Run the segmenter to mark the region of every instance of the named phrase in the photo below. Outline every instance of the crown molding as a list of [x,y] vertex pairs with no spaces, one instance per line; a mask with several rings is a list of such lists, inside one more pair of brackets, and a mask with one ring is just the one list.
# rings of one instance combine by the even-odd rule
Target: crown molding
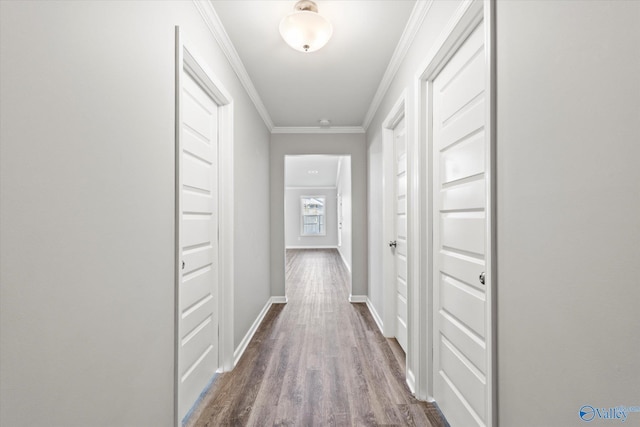
[[287,186],[286,185],[285,190],[335,190],[338,188],[335,186]]
[[274,124],[270,116],[248,74],[245,67],[230,39],[212,4],[209,0],[193,0],[194,5],[203,19],[205,23],[227,58],[232,68],[252,101],[265,124],[270,132],[274,128]]
[[371,123],[399,68],[403,61],[425,18],[433,3],[433,0],[417,0],[407,23],[389,63],[381,81],[363,121],[362,128],[366,131]]
[[271,131],[272,134],[365,134],[365,128],[358,126],[338,126],[336,127],[273,127]]

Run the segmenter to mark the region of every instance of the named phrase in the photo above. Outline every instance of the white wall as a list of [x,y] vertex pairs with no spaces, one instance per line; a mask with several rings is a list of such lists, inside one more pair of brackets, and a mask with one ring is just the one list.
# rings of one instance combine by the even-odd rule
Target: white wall
[[339,176],[337,180],[337,190],[341,197],[342,201],[342,218],[341,241],[338,249],[348,269],[351,270],[352,260],[352,238],[353,234],[352,229],[352,201],[351,178],[351,159],[347,156],[342,156],[340,162]]
[[[606,2],[589,0],[565,2],[521,2],[501,1],[497,4],[498,176],[498,337],[499,418],[501,426],[576,426],[584,424],[577,413],[582,405],[602,407],[639,405],[640,399],[640,262],[640,54],[640,2]],[[631,413],[625,425],[640,424],[640,413]],[[617,423],[595,419],[594,425]]]
[[351,157],[352,167],[352,197],[353,243],[352,266],[352,295],[367,295],[367,228],[366,159],[365,136],[361,134],[272,134],[271,139],[270,157],[271,225],[271,291],[273,296],[285,296],[285,262],[284,253],[285,249],[284,230],[284,155],[313,154],[347,155]]
[[203,59],[230,92],[235,101],[235,281],[236,345],[269,297],[269,220],[247,222],[253,202],[268,204],[269,133],[192,3],[180,1],[82,2],[1,2],[0,7],[0,129],[0,426],[171,426],[173,418],[174,332],[174,25],[181,25]]
[[[337,247],[337,226],[336,189],[294,188],[287,188],[285,191],[285,240],[287,248],[300,247]],[[326,234],[323,236],[301,236],[301,196],[325,196],[325,226]]]

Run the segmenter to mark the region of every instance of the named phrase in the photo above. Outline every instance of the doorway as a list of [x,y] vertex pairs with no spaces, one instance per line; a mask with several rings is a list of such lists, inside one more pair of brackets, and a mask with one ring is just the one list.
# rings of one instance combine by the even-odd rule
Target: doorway
[[[285,264],[295,251],[308,251],[313,250],[336,251],[348,272],[351,273],[352,265],[352,220],[351,155],[286,155],[284,163],[285,170],[284,207],[284,222]],[[285,276],[285,293],[288,294],[288,284]],[[349,274],[349,289],[351,289],[351,279]]]
[[412,288],[414,282],[411,270],[416,264],[412,257],[414,252],[412,232],[415,228],[410,221],[414,216],[410,208],[412,204],[411,194],[416,193],[412,188],[411,171],[412,167],[408,154],[410,150],[407,136],[406,93],[403,93],[382,123],[383,141],[383,242],[383,281],[384,296],[383,305],[383,335],[395,338],[406,356],[406,381],[413,393],[415,389],[414,356],[416,345],[412,342],[411,335],[415,330],[412,316],[416,311],[412,305],[415,292]]
[[178,27],[176,27],[175,158],[175,290],[174,404],[175,425],[181,425],[218,372],[231,369],[233,360],[233,209],[232,166],[233,140],[232,99],[221,85],[196,56]]
[[388,241],[386,250],[385,263],[385,286],[386,303],[384,308],[385,318],[385,335],[396,339],[403,351],[407,354],[408,338],[408,228],[407,196],[408,184],[406,123],[404,111],[404,103],[398,109],[392,112],[392,117],[385,126],[385,178],[384,199],[386,214],[384,223],[385,227],[384,234]]
[[450,31],[433,53],[419,77],[419,141],[426,156],[420,158],[421,168],[425,172],[421,194],[427,205],[424,214],[428,244],[420,259],[430,270],[423,275],[420,287],[423,291],[425,311],[429,311],[427,318],[420,322],[422,359],[429,362],[421,370],[419,397],[426,395],[437,402],[445,417],[452,425],[485,426],[495,425],[495,313],[495,217],[494,213],[495,191],[494,76],[492,3],[475,0],[461,8]]

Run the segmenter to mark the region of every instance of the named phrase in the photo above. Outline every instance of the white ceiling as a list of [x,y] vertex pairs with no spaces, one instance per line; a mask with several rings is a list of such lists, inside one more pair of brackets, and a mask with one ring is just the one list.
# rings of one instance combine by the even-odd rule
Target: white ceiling
[[331,126],[361,126],[411,14],[416,0],[362,0],[316,1],[320,13],[333,24],[333,36],[326,46],[314,53],[301,53],[288,46],[281,38],[278,28],[281,19],[293,11],[295,0],[285,1],[211,0],[212,4],[271,119],[276,127],[319,127],[319,120],[325,118],[331,120]]
[[[338,164],[341,156],[321,155],[290,155],[285,157],[285,187],[305,187],[309,188],[318,187],[335,187],[337,183]],[[309,171],[317,171],[317,173],[309,173]]]

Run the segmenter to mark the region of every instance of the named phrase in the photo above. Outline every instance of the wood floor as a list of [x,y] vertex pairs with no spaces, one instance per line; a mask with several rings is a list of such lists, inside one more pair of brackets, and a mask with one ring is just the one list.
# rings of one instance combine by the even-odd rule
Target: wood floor
[[235,369],[218,377],[201,406],[190,419],[189,426],[376,426],[385,425],[438,427],[447,425],[433,405],[415,400],[405,383],[404,354],[396,341],[382,336],[365,304],[348,303],[348,273],[336,249],[320,250],[287,250],[287,304],[276,304],[271,308]]

